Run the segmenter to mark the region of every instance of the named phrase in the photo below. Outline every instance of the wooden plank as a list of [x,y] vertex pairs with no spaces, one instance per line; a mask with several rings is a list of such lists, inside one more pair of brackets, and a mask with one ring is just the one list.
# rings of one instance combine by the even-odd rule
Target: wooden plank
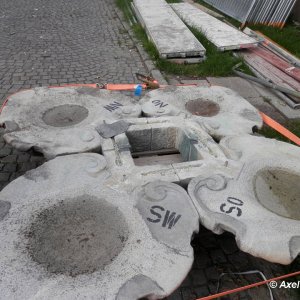
[[260,47],[256,48],[258,49],[252,49],[251,51],[279,69],[280,70],[285,73],[299,82],[300,82],[300,69],[287,62],[278,56],[274,54],[270,51],[264,49]]
[[251,50],[249,50],[242,53],[241,54],[244,59],[248,63],[261,74],[266,78],[267,78],[271,80],[276,84],[283,86],[290,89],[299,91],[300,93],[300,83],[268,62],[259,56],[258,56]]
[[234,49],[249,48],[255,47],[259,44],[254,38],[250,37],[237,29],[227,24],[204,12],[192,5],[188,3],[178,3],[170,5],[178,15],[180,17],[184,20],[184,22],[202,32],[206,37],[209,40],[217,47],[219,51],[234,50]]

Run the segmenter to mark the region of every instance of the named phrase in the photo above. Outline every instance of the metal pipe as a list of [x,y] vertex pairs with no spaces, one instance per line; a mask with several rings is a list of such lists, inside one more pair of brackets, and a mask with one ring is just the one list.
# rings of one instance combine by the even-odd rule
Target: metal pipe
[[235,69],[239,66],[237,66],[233,68],[233,72],[237,75],[245,79],[247,79],[256,82],[265,86],[272,89],[288,94],[295,97],[299,98],[299,102],[300,100],[300,92],[295,91],[278,85],[272,82],[265,79],[259,78],[249,75]]

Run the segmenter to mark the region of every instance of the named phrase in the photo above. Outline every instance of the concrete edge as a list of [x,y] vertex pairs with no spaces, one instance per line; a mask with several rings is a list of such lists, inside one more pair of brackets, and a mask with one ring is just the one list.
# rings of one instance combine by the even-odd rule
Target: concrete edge
[[162,85],[168,85],[168,83],[160,71],[155,66],[153,62],[147,53],[139,43],[139,42],[135,36],[134,33],[124,18],[123,14],[117,6],[115,10],[120,21],[125,29],[128,33],[130,37],[133,41],[138,52],[141,57],[143,62],[151,75],[154,78]]

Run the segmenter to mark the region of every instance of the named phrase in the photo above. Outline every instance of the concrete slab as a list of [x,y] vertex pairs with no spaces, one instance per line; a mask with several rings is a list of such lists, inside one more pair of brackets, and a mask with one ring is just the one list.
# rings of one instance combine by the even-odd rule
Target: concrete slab
[[216,233],[222,233],[224,229],[236,235],[237,243],[242,250],[251,254],[276,263],[289,264],[295,259],[300,252],[300,238],[299,191],[298,184],[300,176],[300,151],[298,147],[285,143],[261,137],[249,136],[227,137],[222,140],[221,144],[230,159],[236,160],[240,164],[239,171],[231,168],[216,171],[212,169],[205,170],[201,175],[191,181],[188,188],[189,194],[193,199],[199,213],[203,225]]
[[243,98],[233,91],[226,88],[217,86],[207,87],[198,87],[192,86],[190,87],[169,87],[152,91],[145,95],[141,100],[143,114],[149,117],[172,116],[180,116],[193,119],[212,136],[218,139],[224,136],[246,133],[252,133],[252,128],[256,125],[259,129],[262,125],[262,121],[258,111]]
[[184,0],[183,2],[192,4],[192,5],[205,12],[219,19],[223,19],[225,18],[224,16],[220,14],[215,11],[208,9],[207,7],[195,2],[192,0]]
[[139,104],[134,103],[133,99],[129,98],[118,92],[112,92],[95,88],[79,87],[66,87],[48,88],[37,88],[20,92],[9,97],[8,101],[1,114],[0,119],[0,123],[5,126],[5,130],[4,139],[14,147],[23,151],[32,148],[44,154],[46,158],[50,159],[58,155],[91,151],[99,151],[103,140],[95,129],[104,122],[111,123],[117,120],[122,119],[137,117],[141,114],[141,109]]
[[188,3],[176,3],[170,5],[182,20],[190,26],[198,30],[205,35],[207,39],[215,45],[219,51],[225,51],[238,49],[245,48],[252,48],[258,45],[257,40],[230,26],[223,22],[208,14],[196,7]]
[[140,22],[147,32],[148,35],[155,45],[161,57],[165,58],[184,57],[204,57],[206,50],[187,27],[175,13],[166,1],[162,0],[152,0],[146,2],[142,0],[134,0],[133,3],[136,14]]
[[157,181],[143,185],[130,186],[114,178],[118,177],[107,169],[106,162],[102,155],[89,153],[58,157],[27,173],[10,184],[1,192],[0,213],[0,246],[1,298],[6,299],[81,299],[85,297],[92,299],[103,299],[136,300],[151,295],[152,299],[164,298],[177,288],[187,274],[193,263],[193,250],[190,244],[191,236],[198,231],[199,218],[189,197],[184,189],[172,183]]

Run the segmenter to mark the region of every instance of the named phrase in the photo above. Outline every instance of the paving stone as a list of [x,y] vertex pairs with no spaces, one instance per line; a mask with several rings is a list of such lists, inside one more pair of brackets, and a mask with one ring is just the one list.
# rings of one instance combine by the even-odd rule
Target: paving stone
[[218,238],[220,245],[225,254],[231,254],[239,250],[238,249],[234,236],[233,236],[227,233],[225,233]]
[[25,172],[32,169],[36,167],[36,163],[34,162],[28,162],[21,164],[20,169],[17,171],[21,172]]
[[183,288],[182,291],[182,299],[185,300],[195,300],[197,296],[195,291],[193,289],[187,288]]
[[193,286],[201,285],[205,284],[207,280],[206,279],[204,272],[201,270],[192,270],[190,274],[190,275],[192,282]]
[[8,173],[15,172],[17,168],[17,164],[11,163],[6,163],[4,167],[3,166],[3,171],[6,172],[10,172]]
[[210,267],[205,269],[205,274],[208,281],[213,281],[217,282],[219,278],[220,274],[215,266]]
[[179,289],[178,289],[173,293],[171,293],[173,294],[165,299],[166,300],[182,300],[182,297],[181,293]]
[[229,261],[234,265],[236,269],[240,270],[245,269],[248,265],[248,261],[247,256],[246,254],[242,252],[239,252],[234,254],[228,255],[228,257]]
[[198,287],[195,288],[195,292],[197,297],[204,297],[209,295],[209,291],[207,286],[205,284],[204,286]]
[[12,149],[8,147],[3,147],[5,148],[0,149],[0,158],[2,158],[8,156],[10,153],[11,155]]
[[200,248],[202,249],[197,249],[195,257],[194,266],[194,268],[198,269],[202,269],[206,267],[211,265],[212,263],[212,261],[207,252],[204,248]]
[[187,276],[183,282],[182,281],[181,287],[191,287],[192,286],[192,282],[190,276]]
[[29,153],[19,153],[17,160],[18,163],[28,162],[31,158]]
[[1,157],[1,162],[4,163],[9,163],[16,162],[17,160],[17,155],[8,155],[4,157],[2,159]]
[[9,180],[10,174],[10,173],[5,172],[1,172],[0,175],[0,182],[2,183],[3,182],[7,182]]
[[[39,0],[34,0],[28,3],[24,0],[20,2],[13,0],[4,3],[1,7],[1,14],[8,17],[0,18],[0,38],[1,42],[0,55],[0,64],[1,100],[3,101],[7,95],[21,89],[42,85],[66,83],[66,79],[73,82],[89,83],[95,81],[95,77],[101,75],[101,82],[113,81],[118,82],[134,81],[134,72],[147,73],[141,58],[137,53],[134,45],[116,13],[117,8],[114,1],[105,0],[101,1],[83,0],[75,0],[70,3],[56,0],[43,3]],[[129,70],[125,73],[128,78],[124,80],[124,70]],[[7,34],[13,28],[14,35]],[[116,62],[115,56],[119,58]]]
[[220,249],[210,250],[210,255],[214,263],[226,263],[227,260],[222,250]]

